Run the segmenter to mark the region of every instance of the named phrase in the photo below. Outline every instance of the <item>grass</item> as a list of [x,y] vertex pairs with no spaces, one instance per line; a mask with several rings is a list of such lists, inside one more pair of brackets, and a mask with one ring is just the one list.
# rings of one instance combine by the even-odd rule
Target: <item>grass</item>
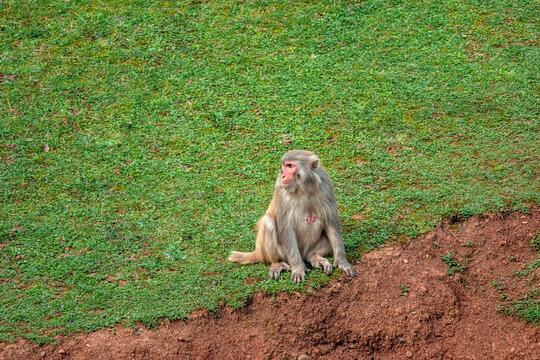
[[239,266],[225,261],[230,249],[247,250],[254,246],[253,226],[269,201],[280,155],[294,147],[317,151],[334,181],[347,250],[351,257],[391,240],[418,236],[447,216],[465,217],[490,211],[525,210],[525,203],[539,203],[538,148],[538,1],[319,1],[57,1],[7,0],[0,4],[0,340],[12,340],[18,335],[44,344],[60,333],[90,331],[119,323],[155,325],[160,318],[181,319],[197,308],[217,309],[221,302],[240,307],[253,292],[302,291],[324,285],[329,278],[318,270],[311,271],[305,284],[295,287],[286,274],[278,281],[268,281],[265,265]]

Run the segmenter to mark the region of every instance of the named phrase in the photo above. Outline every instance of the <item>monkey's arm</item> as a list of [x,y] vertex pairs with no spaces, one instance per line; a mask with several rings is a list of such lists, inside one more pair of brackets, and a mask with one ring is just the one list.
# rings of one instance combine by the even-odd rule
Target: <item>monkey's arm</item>
[[334,262],[334,267],[338,267],[344,271],[348,275],[354,277],[356,276],[356,272],[354,268],[350,265],[346,259],[343,239],[341,234],[341,230],[339,222],[339,219],[335,220],[329,221],[326,227],[326,232],[329,240],[331,244],[333,250]]

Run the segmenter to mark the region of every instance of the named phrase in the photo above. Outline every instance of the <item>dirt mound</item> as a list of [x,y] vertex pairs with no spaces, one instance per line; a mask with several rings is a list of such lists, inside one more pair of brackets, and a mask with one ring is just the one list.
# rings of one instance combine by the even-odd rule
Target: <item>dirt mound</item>
[[[158,330],[116,328],[60,339],[57,346],[36,346],[25,340],[12,344],[0,344],[2,359],[163,359],[167,358],[190,359],[301,359],[537,359],[540,353],[540,328],[500,313],[497,308],[501,303],[501,291],[493,284],[504,286],[506,295],[518,296],[525,279],[511,274],[526,269],[525,263],[537,259],[529,244],[540,228],[540,209],[532,206],[530,216],[518,213],[473,217],[465,222],[447,221],[434,231],[406,244],[383,248],[364,255],[355,267],[359,275],[354,279],[343,277],[314,294],[282,294],[273,299],[262,295],[255,296],[252,303],[239,310],[222,307],[219,318],[207,312],[197,312],[190,321],[163,324]],[[538,285],[539,271],[527,277]]]

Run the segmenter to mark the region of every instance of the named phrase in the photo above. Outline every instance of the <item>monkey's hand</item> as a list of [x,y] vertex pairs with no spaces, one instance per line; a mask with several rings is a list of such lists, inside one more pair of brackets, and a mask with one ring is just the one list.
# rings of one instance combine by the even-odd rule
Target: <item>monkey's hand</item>
[[344,271],[347,275],[352,277],[356,277],[356,272],[354,268],[344,259],[339,259],[341,260],[336,259],[334,262],[334,267],[338,267]]
[[287,271],[290,270],[290,266],[287,263],[283,262],[277,262],[279,263],[275,263],[271,264],[269,272],[269,277],[275,280],[278,280],[281,272],[285,270]]
[[305,280],[305,276],[306,272],[305,266],[300,266],[302,267],[298,267],[292,268],[291,274],[292,273],[291,277],[292,281],[296,284],[300,284],[301,282]]

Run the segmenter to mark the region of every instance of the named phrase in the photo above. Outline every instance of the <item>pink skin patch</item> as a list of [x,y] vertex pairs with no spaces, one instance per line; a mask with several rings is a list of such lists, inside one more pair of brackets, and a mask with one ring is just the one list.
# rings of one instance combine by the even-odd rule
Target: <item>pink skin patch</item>
[[315,218],[314,214],[313,216],[312,214],[311,219],[310,219],[309,215],[306,219],[307,223],[310,224],[313,222],[314,222]]

